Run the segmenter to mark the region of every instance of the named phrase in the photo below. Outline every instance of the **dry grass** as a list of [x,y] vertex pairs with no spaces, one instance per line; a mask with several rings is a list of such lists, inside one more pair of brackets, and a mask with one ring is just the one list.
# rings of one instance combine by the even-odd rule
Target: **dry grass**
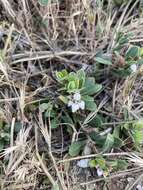
[[[0,161],[1,170],[0,175],[0,189],[7,190],[25,189],[30,190],[51,189],[51,184],[55,185],[60,182],[61,189],[66,190],[74,189],[74,184],[82,186],[105,179],[90,180],[80,184],[75,178],[73,180],[70,170],[73,161],[83,158],[95,157],[97,154],[89,155],[71,159],[64,152],[64,147],[57,149],[55,148],[58,143],[56,136],[52,136],[52,132],[50,126],[46,126],[40,112],[28,110],[26,114],[27,106],[38,103],[48,97],[52,97],[54,100],[56,94],[52,90],[55,86],[53,70],[65,68],[71,70],[76,70],[79,68],[86,67],[89,73],[93,70],[93,66],[95,62],[95,56],[97,52],[102,52],[110,56],[115,43],[115,39],[119,30],[127,33],[130,31],[134,34],[130,42],[142,45],[143,41],[143,19],[141,16],[141,0],[134,1],[129,0],[127,4],[123,4],[119,9],[113,5],[112,0],[106,1],[75,0],[49,1],[48,6],[41,6],[37,0],[22,0],[16,1],[0,0],[0,8],[1,12],[0,19],[0,42],[3,50],[0,59],[0,119],[10,125],[10,144],[5,150],[1,152]],[[143,79],[141,70],[139,70],[135,76],[122,80],[110,81],[109,78],[102,80],[105,85],[105,96],[99,104],[98,111],[88,115],[82,125],[83,129],[88,123],[98,112],[114,118],[112,123],[106,123],[111,126],[124,122],[119,118],[125,107],[131,116],[137,119],[142,119],[143,115],[143,108],[142,85]],[[128,175],[133,172],[142,171],[143,160],[137,155],[130,157],[130,161],[135,163],[137,167],[109,177],[110,178],[118,177]],[[127,152],[110,153],[105,156],[128,156],[128,149]],[[19,133],[14,134],[14,127],[16,122],[20,122],[22,127]],[[72,140],[77,137],[78,133],[73,125],[74,133]],[[105,109],[108,104],[112,105],[112,111]],[[60,141],[64,144],[61,138],[64,132],[61,132]]]

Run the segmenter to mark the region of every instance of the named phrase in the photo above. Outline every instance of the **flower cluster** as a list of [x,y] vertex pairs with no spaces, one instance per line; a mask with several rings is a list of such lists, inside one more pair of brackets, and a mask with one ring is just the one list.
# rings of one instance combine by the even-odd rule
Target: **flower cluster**
[[84,110],[85,108],[85,103],[82,99],[81,101],[81,94],[78,92],[76,92],[71,98],[68,103],[68,107],[71,107],[73,113],[74,113],[80,109]]

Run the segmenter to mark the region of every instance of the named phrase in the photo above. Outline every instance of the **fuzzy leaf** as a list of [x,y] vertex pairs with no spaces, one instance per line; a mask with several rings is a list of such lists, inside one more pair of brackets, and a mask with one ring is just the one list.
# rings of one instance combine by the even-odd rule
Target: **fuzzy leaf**
[[85,141],[76,141],[78,142],[74,142],[70,145],[69,150],[70,157],[71,156],[73,157],[79,155],[80,152],[83,148],[85,144]]
[[133,123],[133,127],[136,129],[143,129],[143,121],[138,121]]
[[87,95],[88,96],[83,96],[82,100],[83,99],[85,103],[85,106],[86,110],[93,111],[95,111],[97,108],[97,106],[94,101],[94,98],[91,97]]
[[118,77],[125,78],[131,74],[131,69],[129,68],[125,69],[123,68],[119,68],[117,69],[112,69],[112,72],[114,76]]
[[22,128],[22,124],[19,122],[15,122],[14,131],[14,132],[18,133]]
[[108,134],[106,138],[106,140],[103,147],[103,152],[109,151],[113,146],[114,144],[114,136],[110,134]]
[[79,87],[79,80],[78,79],[74,81],[70,81],[68,84],[67,88],[68,92],[72,92],[76,91]]
[[59,126],[59,122],[58,119],[54,118],[56,119],[52,119],[51,122],[51,129],[55,129]]
[[86,101],[85,104],[86,110],[92,111],[96,111],[97,109],[97,104],[96,106],[95,102],[90,101]]
[[55,72],[57,78],[59,81],[63,81],[63,80],[67,79],[68,75],[67,69],[66,71],[64,68],[64,70],[57,72],[56,70],[56,74]]
[[39,0],[40,5],[45,6],[47,6],[49,2],[49,0]]
[[82,88],[85,82],[85,73],[82,69],[77,72],[77,76],[79,80],[79,87]]
[[71,82],[69,81],[74,81],[78,78],[77,77],[76,73],[72,72],[70,72],[68,76],[68,81]]
[[136,145],[139,145],[143,143],[143,131],[137,130],[132,130],[132,133],[133,139]]
[[39,107],[40,111],[43,112],[47,111],[48,109],[50,111],[52,109],[52,105],[49,101],[49,103],[42,103]]
[[117,166],[118,171],[119,170],[123,170],[127,169],[128,165],[128,162],[126,160],[122,160],[120,159],[116,161],[118,162]]
[[63,103],[67,104],[68,102],[68,101],[67,97],[66,97],[62,95],[60,95],[59,98]]
[[4,148],[4,140],[0,140],[0,150],[1,152]]
[[96,57],[95,60],[96,61],[99,63],[107,65],[112,65],[112,62],[110,60],[102,58],[103,57]]
[[60,185],[56,184],[52,187],[52,190],[60,190],[59,186]]
[[81,94],[87,95],[85,94],[89,95],[93,95],[98,92],[102,89],[102,85],[100,84],[96,84],[92,81],[88,79],[85,81],[85,82],[83,90],[81,90]]
[[127,52],[125,58],[126,56],[126,59],[132,58],[133,59],[139,57],[140,53],[140,48],[137,46],[133,46],[129,48]]

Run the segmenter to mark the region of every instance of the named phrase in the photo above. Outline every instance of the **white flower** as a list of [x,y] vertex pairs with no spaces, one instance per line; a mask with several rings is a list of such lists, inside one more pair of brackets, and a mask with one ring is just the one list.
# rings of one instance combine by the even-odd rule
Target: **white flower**
[[103,170],[101,168],[97,168],[97,174],[99,177],[103,176]]
[[133,73],[137,71],[137,65],[136,64],[132,64],[130,67],[130,69],[132,70],[132,74]]
[[85,108],[85,102],[81,100],[78,104],[79,105],[79,109],[80,107],[83,111]]
[[80,101],[81,100],[81,96],[80,93],[76,92],[78,93],[76,93],[73,95],[73,99],[76,101]]
[[77,92],[72,96],[71,96],[69,101],[68,102],[68,107],[71,107],[73,113],[74,113],[80,109],[84,110],[85,108],[85,103],[82,99],[81,101],[81,94],[78,92]]
[[73,102],[74,101],[69,100],[68,105],[68,107],[72,106]]
[[138,190],[143,190],[143,186],[139,185],[137,185],[136,188]]
[[72,112],[74,113],[79,110],[79,106],[78,103],[73,103],[71,107],[72,107]]

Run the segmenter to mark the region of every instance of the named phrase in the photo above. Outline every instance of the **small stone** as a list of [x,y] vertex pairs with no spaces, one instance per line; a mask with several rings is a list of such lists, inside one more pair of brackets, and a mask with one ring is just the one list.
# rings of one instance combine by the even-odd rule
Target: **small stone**
[[89,167],[89,163],[90,159],[83,159],[77,162],[77,166],[82,167],[80,168],[85,168]]

